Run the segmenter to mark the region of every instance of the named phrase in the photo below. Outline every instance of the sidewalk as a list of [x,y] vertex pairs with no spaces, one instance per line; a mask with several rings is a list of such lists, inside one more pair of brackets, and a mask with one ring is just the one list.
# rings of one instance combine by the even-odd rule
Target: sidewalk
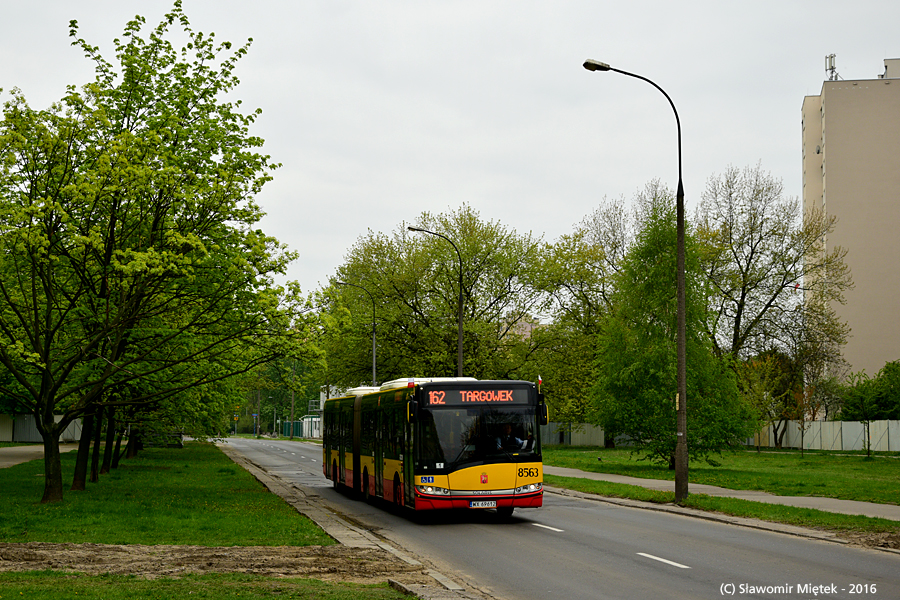
[[[10,467],[25,462],[38,459],[42,459],[44,455],[44,449],[42,444],[36,443],[37,444],[0,448],[0,468]],[[77,449],[78,444],[72,443],[70,444],[60,444],[59,448],[61,453],[68,452]]]
[[[780,496],[758,491],[742,490],[734,490],[708,485],[689,483],[689,493],[735,498],[760,502],[815,509],[835,513],[876,517],[900,521],[900,506],[818,497]],[[575,469],[543,465],[544,473],[558,476],[582,478],[639,486],[654,490],[674,492],[674,481],[637,478],[611,474],[588,472]]]

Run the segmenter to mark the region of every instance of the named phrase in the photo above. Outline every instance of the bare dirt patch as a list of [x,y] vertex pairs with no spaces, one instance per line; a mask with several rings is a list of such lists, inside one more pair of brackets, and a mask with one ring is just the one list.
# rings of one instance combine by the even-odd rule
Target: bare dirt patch
[[846,533],[839,536],[847,540],[851,543],[857,545],[874,548],[886,548],[900,550],[900,533]]
[[24,571],[48,569],[96,574],[132,574],[149,578],[178,576],[182,574],[229,573],[233,572],[285,577],[307,577],[328,581],[345,581],[361,583],[378,583],[392,579],[407,584],[428,584],[434,582],[422,566],[408,564],[383,549],[353,548],[344,546],[276,547],[257,546],[249,547],[217,547],[162,545],[55,544],[31,542],[18,544],[0,544],[0,571]]

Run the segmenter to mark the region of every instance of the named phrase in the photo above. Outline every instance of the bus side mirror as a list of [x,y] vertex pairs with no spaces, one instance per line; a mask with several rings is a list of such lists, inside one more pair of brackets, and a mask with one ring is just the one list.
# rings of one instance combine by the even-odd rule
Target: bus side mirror
[[412,400],[407,403],[407,421],[410,423],[414,423],[417,419],[418,407],[418,403],[414,400]]
[[539,417],[540,425],[548,425],[549,422],[548,407],[543,401],[538,406],[539,413]]

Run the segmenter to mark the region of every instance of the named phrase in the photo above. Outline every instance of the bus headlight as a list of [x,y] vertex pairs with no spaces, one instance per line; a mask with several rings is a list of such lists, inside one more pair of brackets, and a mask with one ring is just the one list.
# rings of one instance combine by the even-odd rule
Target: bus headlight
[[422,494],[433,495],[449,495],[451,490],[442,487],[417,485],[416,488],[417,491]]
[[515,493],[517,494],[524,493],[528,493],[540,491],[542,488],[542,483],[532,483],[516,488]]

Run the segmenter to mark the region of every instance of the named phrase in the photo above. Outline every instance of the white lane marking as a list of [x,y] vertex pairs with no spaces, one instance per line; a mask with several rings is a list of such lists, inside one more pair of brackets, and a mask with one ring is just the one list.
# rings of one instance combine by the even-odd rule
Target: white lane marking
[[549,526],[538,523],[531,523],[535,526],[550,530],[557,532],[564,532],[564,530]]
[[638,555],[654,560],[674,566],[679,568],[686,569],[690,569],[691,567],[684,565],[671,561],[652,555],[645,553],[640,553],[639,551]]

